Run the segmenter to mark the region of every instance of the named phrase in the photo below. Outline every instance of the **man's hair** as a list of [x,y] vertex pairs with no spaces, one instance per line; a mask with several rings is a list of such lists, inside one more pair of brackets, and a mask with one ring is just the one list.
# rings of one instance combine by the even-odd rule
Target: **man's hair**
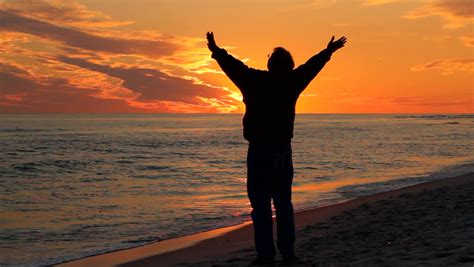
[[284,48],[282,47],[276,47],[273,51],[268,60],[267,67],[269,71],[274,72],[280,72],[291,71],[294,67],[295,66],[291,53]]

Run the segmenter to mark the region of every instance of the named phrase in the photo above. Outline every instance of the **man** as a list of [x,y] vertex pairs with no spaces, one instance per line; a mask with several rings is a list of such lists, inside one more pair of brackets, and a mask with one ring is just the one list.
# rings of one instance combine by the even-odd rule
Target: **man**
[[325,49],[311,58],[304,64],[294,69],[294,62],[290,53],[282,47],[276,47],[267,62],[268,71],[258,70],[247,67],[244,63],[230,55],[223,49],[217,46],[212,32],[207,33],[208,46],[214,58],[226,74],[241,91],[247,109],[243,118],[243,131],[244,137],[249,143],[247,158],[247,192],[252,208],[251,216],[253,221],[255,242],[257,257],[253,264],[265,264],[274,262],[275,250],[273,239],[271,202],[272,198],[276,212],[277,230],[277,246],[284,263],[292,263],[298,260],[294,253],[295,231],[293,208],[291,201],[291,186],[293,178],[293,171],[291,141],[293,135],[295,108],[298,97],[324,66],[334,52],[343,47],[346,41],[345,36],[334,42],[334,35]]

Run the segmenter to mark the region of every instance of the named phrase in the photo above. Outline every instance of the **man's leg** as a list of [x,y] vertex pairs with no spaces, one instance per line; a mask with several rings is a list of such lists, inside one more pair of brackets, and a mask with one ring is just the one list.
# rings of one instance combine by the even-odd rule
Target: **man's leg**
[[294,256],[295,229],[293,208],[291,200],[291,188],[293,177],[293,170],[291,146],[282,150],[278,155],[277,165],[275,171],[274,181],[272,189],[272,195],[276,212],[277,228],[277,245],[281,255],[285,258],[290,258]]
[[257,253],[259,258],[273,258],[275,255],[275,250],[273,240],[272,215],[271,204],[271,178],[269,175],[271,172],[271,157],[269,160],[267,153],[258,147],[253,146],[249,146],[249,149],[247,159],[247,189],[248,195],[252,208],[251,216],[253,221],[255,244]]

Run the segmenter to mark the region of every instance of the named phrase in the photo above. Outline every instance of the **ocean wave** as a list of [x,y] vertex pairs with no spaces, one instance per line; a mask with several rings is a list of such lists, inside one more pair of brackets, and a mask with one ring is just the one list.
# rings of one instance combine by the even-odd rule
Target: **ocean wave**
[[143,165],[141,166],[140,166],[136,169],[145,170],[156,170],[160,171],[169,170],[167,171],[172,170],[172,167],[168,166],[151,165]]
[[235,146],[239,145],[239,146],[241,145],[245,145],[245,142],[243,141],[228,141],[224,143],[227,145]]
[[368,195],[376,193],[385,191],[417,184],[434,180],[452,177],[474,172],[474,162],[465,162],[465,163],[453,165],[441,169],[428,175],[424,175],[409,177],[403,177],[385,181],[362,184],[350,185],[339,187],[336,191],[345,197],[352,198],[360,196]]
[[393,117],[403,119],[411,118],[416,119],[430,119],[434,120],[447,119],[470,119],[474,118],[474,114],[448,114],[444,115],[440,114],[438,115],[398,115]]
[[10,133],[24,133],[49,132],[61,132],[68,131],[68,129],[60,128],[49,129],[33,128],[3,128],[5,129],[0,129],[0,134],[1,132]]
[[151,236],[149,237],[143,237],[138,239],[132,240],[123,241],[122,243],[125,244],[141,244],[160,241],[163,239],[158,238],[155,236]]
[[93,147],[92,151],[97,152],[113,153],[117,153],[126,152],[122,150],[117,148],[103,147],[105,148],[96,148],[98,147],[94,148]]
[[213,196],[209,197],[209,200],[218,200],[235,199],[245,199],[247,198],[247,194],[245,193],[242,193],[238,194],[232,194],[217,196]]
[[154,157],[149,156],[137,155],[132,155],[134,154],[127,156],[127,158],[132,159],[139,159],[137,160],[143,159],[147,159],[156,158]]
[[335,179],[337,177],[331,176],[315,176],[314,179],[315,180],[319,182],[326,181],[330,181]]
[[91,161],[71,160],[52,160],[50,161],[43,161],[42,163],[45,165],[54,166],[60,168],[67,169],[80,168],[82,169],[94,163]]
[[206,163],[211,164],[223,164],[227,162],[224,160],[209,160],[207,161],[206,162]]
[[123,164],[131,164],[136,163],[134,161],[126,160],[117,160],[116,163]]
[[299,170],[318,170],[323,168],[321,168],[311,166],[301,166],[303,167],[298,167]]
[[12,167],[13,169],[24,172],[36,172],[39,170],[40,164],[33,162],[27,162],[29,163],[13,164]]
[[87,183],[101,182],[114,181],[119,180],[115,178],[102,177],[98,177],[96,178],[86,178],[80,179],[80,182]]
[[16,152],[24,152],[28,153],[37,152],[35,150],[27,149],[17,149]]

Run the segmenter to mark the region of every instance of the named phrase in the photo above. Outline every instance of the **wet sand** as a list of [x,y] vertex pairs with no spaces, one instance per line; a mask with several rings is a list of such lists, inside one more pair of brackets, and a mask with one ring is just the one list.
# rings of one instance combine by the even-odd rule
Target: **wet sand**
[[[297,226],[296,254],[303,259],[293,266],[344,266],[348,265],[365,266],[474,266],[474,173],[465,175],[429,182],[368,196],[361,197],[345,202],[298,212],[295,217]],[[219,229],[178,239],[169,240],[139,247],[86,258],[61,265],[63,266],[202,266],[248,266],[255,257],[252,227],[250,223],[229,228]],[[277,260],[276,266],[281,265]]]

